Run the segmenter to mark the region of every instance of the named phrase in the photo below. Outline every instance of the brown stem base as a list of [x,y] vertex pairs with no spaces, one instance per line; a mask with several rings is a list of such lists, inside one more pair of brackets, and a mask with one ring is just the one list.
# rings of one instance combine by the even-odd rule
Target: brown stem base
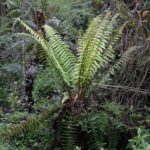
[[85,112],[86,111],[84,102],[82,101],[72,101],[70,102],[69,102],[66,104],[66,108],[70,110],[71,110],[72,113],[76,115],[80,115],[80,114]]

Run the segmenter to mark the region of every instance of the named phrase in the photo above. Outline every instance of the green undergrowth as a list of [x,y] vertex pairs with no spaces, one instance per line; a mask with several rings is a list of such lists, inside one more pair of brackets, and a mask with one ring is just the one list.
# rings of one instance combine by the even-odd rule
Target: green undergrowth
[[51,144],[52,139],[54,135],[53,134],[52,130],[50,131],[48,127],[46,128],[44,124],[44,126],[40,125],[42,126],[37,130],[32,133],[32,132],[28,134],[24,135],[22,135],[18,138],[10,141],[8,142],[1,142],[2,147],[5,147],[2,149],[1,150],[5,149],[8,150],[28,150],[33,149],[42,150],[40,149],[44,150],[48,150],[49,144]]
[[[148,149],[144,149],[146,143],[149,147],[149,131],[145,129],[140,127],[140,122],[138,125],[138,121],[144,121],[144,117],[141,116],[140,113],[135,113],[127,112],[125,107],[118,105],[114,102],[106,103],[100,106],[94,106],[85,113],[78,117],[72,114],[68,114],[68,112],[63,112],[64,110],[60,108],[54,113],[53,113],[48,117],[44,115],[46,118],[41,119],[42,115],[38,112],[31,114],[24,112],[16,112],[10,116],[6,113],[3,117],[5,122],[0,124],[0,133],[5,133],[4,136],[6,135],[7,131],[10,131],[10,127],[14,134],[13,124],[14,125],[25,121],[29,121],[29,122],[26,128],[27,129],[20,132],[14,136],[8,135],[6,136],[12,136],[6,140],[1,141],[1,150],[28,150],[32,149],[41,150],[57,149],[68,150],[73,149],[94,150],[98,147],[105,150],[138,150],[138,148],[142,148],[139,150],[150,150]],[[35,118],[33,122],[28,120]],[[128,116],[128,121],[124,118]],[[31,124],[34,122],[34,125]],[[84,146],[87,145],[87,147]]]

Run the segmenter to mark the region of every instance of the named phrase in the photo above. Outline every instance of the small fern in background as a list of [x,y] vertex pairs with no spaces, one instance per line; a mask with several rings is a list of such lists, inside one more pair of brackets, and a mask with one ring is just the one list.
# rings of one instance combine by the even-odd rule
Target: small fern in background
[[150,132],[145,130],[146,129],[140,128],[138,128],[137,134],[138,135],[129,140],[128,148],[132,149],[133,150],[150,150]]
[[101,106],[107,111],[115,115],[119,115],[117,116],[121,115],[120,107],[122,107],[120,105],[114,102],[107,102]]
[[118,145],[119,138],[119,134],[116,129],[115,129],[111,123],[110,118],[110,117],[107,113],[103,112],[91,112],[89,113],[88,113],[84,116],[83,117],[80,122],[82,130],[83,131],[87,134],[88,144],[88,150],[94,150],[96,149],[101,150],[103,148],[114,150],[116,150],[116,149]]
[[109,121],[108,117],[106,113],[99,113],[99,114],[94,112],[92,113],[87,114],[87,117],[86,115],[84,120],[83,118],[83,124],[84,126],[82,127],[84,131],[85,129],[88,134],[90,140],[88,142],[88,146],[89,144],[88,148],[89,150],[100,149],[106,145],[105,141],[107,130],[109,126]]

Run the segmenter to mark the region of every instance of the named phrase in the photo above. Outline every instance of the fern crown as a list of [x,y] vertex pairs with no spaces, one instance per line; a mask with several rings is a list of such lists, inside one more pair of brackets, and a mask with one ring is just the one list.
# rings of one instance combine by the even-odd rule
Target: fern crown
[[[45,36],[44,38],[38,34],[27,25],[21,20],[17,19],[25,28],[29,32],[31,37],[37,41],[41,46],[45,55],[46,55],[45,59],[49,68],[57,82],[59,82],[62,87],[71,88],[77,88],[87,89],[91,83],[92,80],[97,71],[102,69],[108,64],[115,58],[115,52],[113,48],[114,46],[121,36],[126,23],[125,23],[116,30],[116,27],[118,18],[118,14],[112,16],[110,12],[103,16],[98,16],[92,20],[86,32],[78,41],[78,53],[77,57],[74,56],[69,49],[69,48],[53,28],[48,25],[44,25],[43,28]],[[111,74],[114,74],[115,70],[119,69],[121,66],[128,58],[133,49],[129,49],[124,55],[117,63],[110,67],[106,73],[101,73],[100,83],[105,83],[109,78]]]

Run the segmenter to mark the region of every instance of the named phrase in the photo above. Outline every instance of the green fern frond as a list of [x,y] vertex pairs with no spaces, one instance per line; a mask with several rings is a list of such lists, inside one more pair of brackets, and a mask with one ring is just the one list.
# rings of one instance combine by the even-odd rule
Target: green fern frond
[[98,27],[98,23],[97,21],[98,17],[94,19],[93,20],[90,25],[88,29],[87,30],[87,31],[81,39],[79,39],[78,44],[78,49],[79,55],[78,53],[79,57],[78,62],[75,69],[74,76],[74,77],[77,81],[78,82],[80,83],[83,79],[83,74],[85,67],[84,68],[85,64],[85,60],[87,60],[88,54],[89,54],[87,50],[89,49],[87,49],[90,44],[90,41],[92,41],[96,33]]
[[103,113],[90,112],[92,113],[89,113],[84,117],[82,125],[83,130],[87,133],[88,139],[87,143],[88,145],[88,150],[101,150],[101,148],[106,144],[105,141],[106,143],[105,139],[108,131],[109,122],[109,119],[107,114],[102,112]]
[[[77,81],[79,83],[84,87],[89,85],[89,84],[93,78],[98,69],[102,68],[104,65],[109,63],[111,59],[115,58],[114,57],[114,53],[113,49],[114,43],[120,38],[118,38],[121,33],[122,32],[116,33],[114,30],[115,26],[117,23],[118,14],[116,14],[113,18],[112,15],[109,13],[107,13],[107,15],[105,17],[99,16],[93,20],[89,28],[86,33],[83,37],[79,42],[79,58],[76,69],[75,74],[76,77],[78,78]],[[113,39],[111,43],[111,41],[112,37],[116,37],[114,38]]]
[[77,122],[75,116],[71,115],[72,114],[68,114],[64,116],[61,122],[60,128],[59,130],[60,134],[60,138],[62,150],[73,150],[75,146],[76,139],[77,133],[76,135],[77,131]]
[[108,114],[104,112],[91,112],[89,113],[88,113],[84,116],[83,117],[81,121],[81,129],[86,133],[87,139],[88,150],[102,150],[100,149],[105,148],[109,150],[115,150],[118,144],[119,138],[118,130],[112,126],[110,119]]
[[103,52],[101,57],[102,57],[106,58],[106,62],[104,58],[104,60],[102,67],[105,65],[107,65],[110,61],[114,59],[115,55],[114,47],[115,45],[118,41],[122,35],[123,33],[123,31],[127,24],[127,22],[126,22],[122,25],[121,26],[119,29],[115,30],[113,26],[112,26],[114,21],[115,24],[115,19],[112,19],[112,25],[110,22],[110,27],[108,27],[110,30],[110,35],[108,39],[108,44],[107,42],[106,50]]
[[86,71],[84,75],[85,77],[85,84],[87,85],[91,80],[95,74],[97,72],[98,68],[102,68],[104,65],[109,63],[111,58],[112,60],[114,57],[114,52],[111,45],[109,49],[107,49],[107,45],[110,43],[110,39],[112,35],[114,27],[114,26],[116,23],[116,19],[118,15],[114,16],[110,22],[109,18],[110,20],[110,16],[109,15],[105,17],[105,18],[101,24],[98,30],[92,45],[90,49],[92,50],[91,53],[90,59],[88,60],[86,68]]
[[[48,44],[49,49],[52,49],[57,59],[62,66],[63,70],[68,73],[68,75],[72,75],[73,73],[76,61],[75,57],[71,52],[69,49],[69,48],[66,44],[57,33],[53,28],[47,25],[43,26],[43,27],[45,34],[47,42],[48,41],[47,45]],[[70,76],[70,80],[72,80],[71,76]]]
[[45,123],[45,120],[50,119],[52,115],[56,112],[57,108],[58,107],[54,105],[52,106],[48,109],[41,113],[39,116],[35,117],[30,117],[28,120],[17,125],[8,129],[4,132],[0,133],[0,138],[4,140],[10,140],[10,139],[19,137],[19,136],[27,133],[32,132],[39,128],[42,123]]
[[16,19],[20,22],[20,24],[24,26],[24,27],[33,37],[41,46],[45,52],[47,57],[47,60],[46,58],[49,68],[51,68],[51,72],[53,72],[54,76],[56,76],[57,81],[59,78],[60,83],[62,83],[62,86],[68,86],[66,87],[70,86],[70,83],[69,76],[68,72],[66,72],[60,63],[58,59],[59,58],[56,58],[55,54],[52,48],[51,50],[51,47],[49,47],[46,40],[45,40],[34,31],[27,25],[21,20],[20,19]]
[[129,48],[123,55],[114,65],[109,68],[107,72],[101,75],[99,82],[99,84],[102,84],[106,82],[110,77],[110,75],[114,75],[116,71],[120,69],[122,65],[126,63],[129,59],[131,55],[135,50],[139,48],[138,46],[134,46],[130,48]]
[[19,16],[21,12],[20,13],[20,9],[16,8],[17,9],[13,9],[9,11],[6,15],[8,17],[17,16],[15,15]]
[[20,38],[24,38],[28,40],[32,40],[31,39],[35,41],[35,39],[33,38],[34,37],[27,33],[16,33],[12,35],[15,37]]

